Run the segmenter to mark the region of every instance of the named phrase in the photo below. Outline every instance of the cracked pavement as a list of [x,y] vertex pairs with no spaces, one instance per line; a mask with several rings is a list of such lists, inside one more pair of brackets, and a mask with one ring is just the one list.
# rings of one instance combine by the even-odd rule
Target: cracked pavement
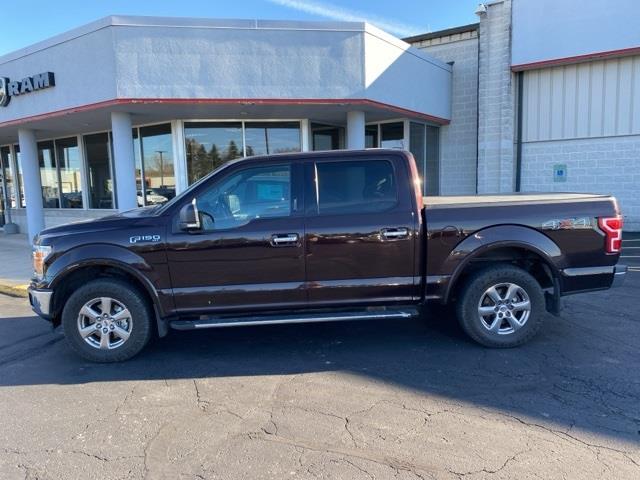
[[0,295],[0,479],[375,479],[640,478],[640,273],[631,273],[624,288],[567,298],[562,318],[547,316],[544,331],[529,344],[514,350],[487,350],[466,339],[447,310],[435,309],[427,321],[371,322],[277,326],[172,333],[126,364],[94,365],[76,358],[66,346],[62,334],[32,315],[24,300]]

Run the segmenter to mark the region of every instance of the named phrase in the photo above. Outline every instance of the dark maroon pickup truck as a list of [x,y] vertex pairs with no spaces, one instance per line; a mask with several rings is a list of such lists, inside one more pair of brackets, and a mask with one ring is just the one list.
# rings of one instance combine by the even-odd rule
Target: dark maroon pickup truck
[[164,205],[137,209],[94,221],[66,225],[43,231],[34,243],[35,275],[28,293],[35,312],[57,325],[62,324],[70,346],[85,359],[104,362],[125,360],[140,352],[153,335],[165,336],[170,328],[179,330],[280,323],[409,318],[425,313],[431,301],[455,305],[462,328],[476,341],[488,347],[513,347],[530,340],[542,326],[547,311],[559,315],[561,296],[609,288],[622,282],[627,268],[618,264],[623,222],[615,200],[611,196],[567,193],[423,198],[415,162],[409,153],[397,150],[319,152],[256,157],[232,162],[216,170]]

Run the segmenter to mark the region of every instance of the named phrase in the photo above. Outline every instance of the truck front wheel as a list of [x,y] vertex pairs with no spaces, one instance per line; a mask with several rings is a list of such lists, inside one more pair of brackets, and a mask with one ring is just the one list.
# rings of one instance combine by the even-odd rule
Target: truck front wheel
[[463,286],[456,307],[458,320],[463,329],[473,340],[487,347],[500,348],[508,348],[521,345],[533,338],[541,327],[544,319],[545,306],[544,293],[536,279],[523,269],[509,265],[499,265],[480,270],[471,275]]
[[144,295],[135,288],[123,281],[105,278],[93,281],[77,289],[67,300],[62,313],[62,324],[68,344],[78,354],[86,360],[105,363],[127,360],[141,351],[149,341],[152,335],[152,316]]

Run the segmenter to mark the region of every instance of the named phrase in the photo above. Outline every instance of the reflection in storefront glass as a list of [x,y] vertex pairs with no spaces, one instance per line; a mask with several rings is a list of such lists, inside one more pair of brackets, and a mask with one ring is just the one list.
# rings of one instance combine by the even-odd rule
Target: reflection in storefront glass
[[242,126],[241,122],[194,122],[185,124],[185,134],[188,180],[189,184],[198,180],[225,163],[229,161],[243,156]]
[[426,162],[426,148],[425,125],[420,123],[412,122],[410,124],[410,151],[414,157],[421,181],[424,189],[425,182]]
[[405,148],[404,135],[404,122],[394,122],[392,123],[383,123],[380,125],[381,133],[381,148],[396,148],[400,149]]
[[7,146],[0,148],[0,156],[1,172],[3,181],[0,185],[3,190],[3,194],[0,200],[3,204],[3,210],[7,208],[16,208],[16,202],[15,191],[11,167],[11,161],[10,148]]
[[81,163],[80,154],[76,137],[72,137],[65,139],[59,139],[55,141],[56,152],[60,178],[61,208],[83,208],[82,191],[82,186]]
[[18,186],[20,201],[20,207],[26,207],[24,191],[23,175],[22,170],[22,160],[19,145],[15,145],[14,149],[16,156],[17,178],[18,182]]
[[57,168],[54,151],[54,146],[52,141],[38,143],[37,147],[41,181],[43,208],[60,208],[57,172]]
[[110,141],[108,133],[98,133],[84,136],[89,189],[89,208],[96,209],[110,209],[114,208],[113,195],[113,182],[111,176],[111,168]]
[[246,151],[246,157],[259,155],[293,152],[298,152],[301,150],[300,141],[300,124],[297,122],[246,122],[245,127]]
[[365,128],[365,148],[378,148],[378,124],[373,125],[367,125]]
[[153,205],[163,203],[175,197],[176,186],[171,129],[171,124],[165,124],[140,128],[142,163],[144,174],[144,184],[139,186],[137,194],[138,198],[138,205]]

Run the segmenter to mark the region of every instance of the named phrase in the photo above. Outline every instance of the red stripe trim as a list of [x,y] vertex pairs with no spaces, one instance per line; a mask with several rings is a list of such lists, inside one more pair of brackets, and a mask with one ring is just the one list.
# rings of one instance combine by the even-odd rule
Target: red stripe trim
[[629,48],[600,52],[596,52],[580,55],[568,57],[547,60],[529,63],[513,65],[511,66],[511,70],[515,72],[541,68],[546,67],[563,65],[583,62],[615,57],[621,57],[640,54],[640,47],[633,47]]
[[373,107],[395,112],[404,116],[409,116],[444,125],[448,125],[450,120],[426,114],[384,103],[366,99],[220,99],[204,98],[200,99],[194,98],[128,98],[109,100],[65,109],[38,115],[31,116],[0,123],[0,127],[14,126],[36,121],[115,106],[141,104],[171,104],[218,105],[319,105],[349,105]]

